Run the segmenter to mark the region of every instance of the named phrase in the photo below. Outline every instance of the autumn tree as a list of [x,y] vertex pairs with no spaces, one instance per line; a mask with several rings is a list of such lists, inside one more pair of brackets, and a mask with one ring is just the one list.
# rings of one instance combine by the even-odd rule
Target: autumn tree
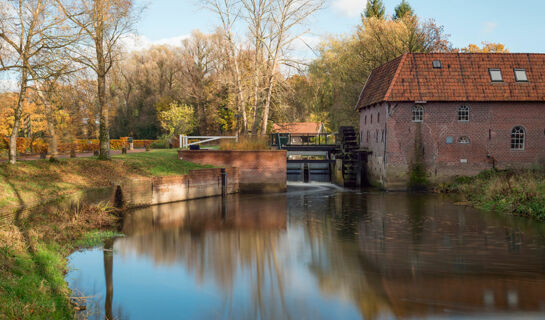
[[80,45],[75,47],[71,54],[74,61],[92,70],[96,76],[96,85],[97,101],[100,114],[99,118],[100,126],[99,130],[100,150],[99,159],[104,160],[110,159],[110,149],[109,116],[110,108],[107,98],[107,77],[113,67],[120,59],[119,51],[120,39],[133,29],[135,19],[134,6],[132,0],[55,0],[63,12],[65,17],[69,19],[75,28],[81,29],[83,36]]
[[17,155],[16,143],[21,122],[24,102],[27,97],[27,90],[41,79],[49,77],[51,72],[51,66],[56,63],[55,52],[63,49],[73,40],[70,29],[66,28],[65,21],[52,0],[11,0],[0,3],[0,47],[7,48],[8,54],[0,56],[0,64],[1,70],[12,70],[18,73],[18,97],[14,107],[12,132],[10,138],[9,163],[15,163]]
[[412,8],[406,0],[402,0],[402,2],[395,8],[394,13],[393,19],[398,20],[396,19],[401,19],[407,16],[407,15],[411,16],[414,15],[413,9]]
[[379,19],[372,17],[364,20],[353,35],[338,37],[331,37],[321,44],[319,57],[311,63],[309,70],[309,84],[313,88],[304,90],[318,95],[308,107],[310,112],[322,114],[326,111],[333,130],[342,125],[358,125],[357,119],[354,115],[354,106],[370,72],[375,68],[407,52],[443,52],[451,50],[451,46],[445,34],[442,26],[438,26],[433,20],[423,21],[418,17],[406,15],[404,18],[395,20],[389,19]]
[[478,47],[480,46],[474,44],[470,44],[466,47],[461,49],[460,51],[466,53],[508,53],[509,51],[503,44],[499,43],[487,42],[483,41],[481,47]]
[[373,18],[384,19],[385,17],[385,7],[382,1],[383,0],[367,0],[366,8],[364,12],[363,17],[368,18],[375,17]]
[[168,109],[159,113],[159,119],[163,128],[168,132],[168,136],[172,137],[178,135],[183,134],[187,134],[193,130],[194,124],[194,110],[190,106],[171,103],[168,107]]

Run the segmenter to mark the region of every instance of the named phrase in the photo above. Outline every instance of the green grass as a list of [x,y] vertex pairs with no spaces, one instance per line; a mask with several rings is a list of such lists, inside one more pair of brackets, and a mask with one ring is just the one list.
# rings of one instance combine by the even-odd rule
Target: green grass
[[491,211],[497,211],[511,213],[517,215],[530,217],[540,220],[545,221],[545,171],[542,169],[527,169],[525,170],[485,171],[474,177],[459,177],[453,183],[440,186],[439,191],[458,193],[477,207]]
[[211,168],[211,166],[204,166],[181,160],[178,159],[177,154],[177,150],[171,149],[165,150],[153,150],[149,152],[141,153],[136,153],[124,155],[116,155],[111,158],[124,161],[126,165],[130,167],[134,170],[150,176],[158,176],[181,175],[188,174],[190,170],[205,168]]
[[90,248],[99,246],[103,244],[104,240],[123,236],[123,234],[117,232],[111,231],[94,230],[86,233],[79,240],[75,242],[74,246],[81,249],[86,248]]
[[109,187],[112,181],[118,181],[125,178],[179,175],[187,174],[190,170],[210,167],[195,164],[185,161],[179,160],[177,156],[177,150],[153,150],[149,152],[114,156],[111,161],[100,161],[94,158],[61,159],[57,162],[53,163],[47,160],[26,161],[11,165],[4,163],[0,163],[0,201],[0,212],[9,207],[14,208],[23,205],[27,207],[50,201],[56,198],[69,194],[100,188]]
[[69,291],[64,276],[66,261],[60,253],[58,247],[41,244],[36,249],[35,254],[23,253],[18,253],[6,247],[0,249],[0,259],[2,260],[0,274],[0,318],[13,319],[68,319],[73,318],[73,310],[68,299]]

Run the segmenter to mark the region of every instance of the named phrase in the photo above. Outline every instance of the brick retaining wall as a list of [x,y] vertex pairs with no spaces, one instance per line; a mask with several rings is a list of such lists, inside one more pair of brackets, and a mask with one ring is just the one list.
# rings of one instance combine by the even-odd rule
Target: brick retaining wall
[[[115,189],[120,188],[123,203],[128,206],[154,205],[181,201],[207,197],[220,196],[222,192],[221,169],[215,169],[191,170],[189,175],[135,179],[117,183],[112,196],[112,203],[115,203],[116,191]],[[227,194],[238,193],[239,189],[239,173],[237,168],[227,168]]]
[[240,191],[249,193],[270,192],[285,192],[287,187],[287,151],[226,151],[204,150],[192,151],[180,150],[178,153],[180,159],[200,164],[205,164],[222,167],[233,167],[239,169],[239,177]]

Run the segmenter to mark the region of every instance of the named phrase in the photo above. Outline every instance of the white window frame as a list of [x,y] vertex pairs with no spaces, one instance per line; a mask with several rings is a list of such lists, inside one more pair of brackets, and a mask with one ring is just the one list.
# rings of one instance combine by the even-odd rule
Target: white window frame
[[[470,107],[466,105],[461,105],[463,106],[458,107],[458,121],[461,122],[469,122],[470,118],[470,112],[471,108]],[[467,119],[461,119],[461,117],[463,114],[461,113],[466,111],[464,110],[467,110]]]
[[412,121],[420,123],[424,121],[424,113],[425,111],[423,106],[418,104],[416,105],[414,105],[412,109]]
[[469,137],[467,136],[460,136],[458,139],[458,143],[461,144],[462,144],[466,145],[471,143],[471,141]]
[[[511,151],[523,151],[525,150],[526,142],[526,129],[522,126],[518,125],[520,126],[516,126],[511,130],[510,141],[510,146]],[[520,146],[521,144],[521,147],[516,147],[516,148],[513,146]]]

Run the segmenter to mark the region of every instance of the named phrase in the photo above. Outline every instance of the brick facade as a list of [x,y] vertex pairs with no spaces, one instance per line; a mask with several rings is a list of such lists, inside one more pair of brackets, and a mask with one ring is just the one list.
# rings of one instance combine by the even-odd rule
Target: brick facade
[[283,150],[279,151],[226,151],[204,150],[194,151],[180,150],[178,154],[180,159],[200,164],[206,164],[221,167],[231,167],[239,169],[239,175],[240,191],[248,193],[273,192],[285,192],[287,188],[287,152]]
[[[513,54],[414,53],[402,55],[372,71],[355,107],[360,113],[360,146],[371,151],[368,162],[369,179],[391,189],[406,189],[410,177],[409,173],[416,163],[423,165],[431,182],[439,182],[458,175],[473,175],[490,168],[527,167],[545,162],[545,54]],[[512,130],[520,126],[524,131],[524,146],[520,145],[520,150],[512,147]],[[413,119],[413,109],[416,105],[423,108],[423,119]],[[462,106],[468,109],[468,119],[459,117],[459,110]]]
[[[410,169],[415,160],[417,151],[414,144],[420,139],[422,147],[421,153],[430,181],[439,182],[458,175],[474,175],[486,169],[491,169],[494,165],[498,168],[519,167],[528,167],[545,162],[545,103],[506,102],[480,103],[468,103],[438,102],[422,104],[424,111],[424,122],[413,122],[412,109],[415,103],[384,103],[360,110],[360,126],[361,146],[371,151],[368,164],[370,179],[379,183],[390,189],[406,189]],[[525,130],[525,143],[524,150],[511,150],[511,132],[515,126],[522,126]],[[458,121],[458,110],[460,106],[469,106],[469,121]],[[467,137],[470,143],[464,144],[458,140],[462,137]],[[452,139],[452,143],[447,143],[448,138]],[[376,121],[380,112],[380,122]],[[367,141],[367,131],[371,137]]]

